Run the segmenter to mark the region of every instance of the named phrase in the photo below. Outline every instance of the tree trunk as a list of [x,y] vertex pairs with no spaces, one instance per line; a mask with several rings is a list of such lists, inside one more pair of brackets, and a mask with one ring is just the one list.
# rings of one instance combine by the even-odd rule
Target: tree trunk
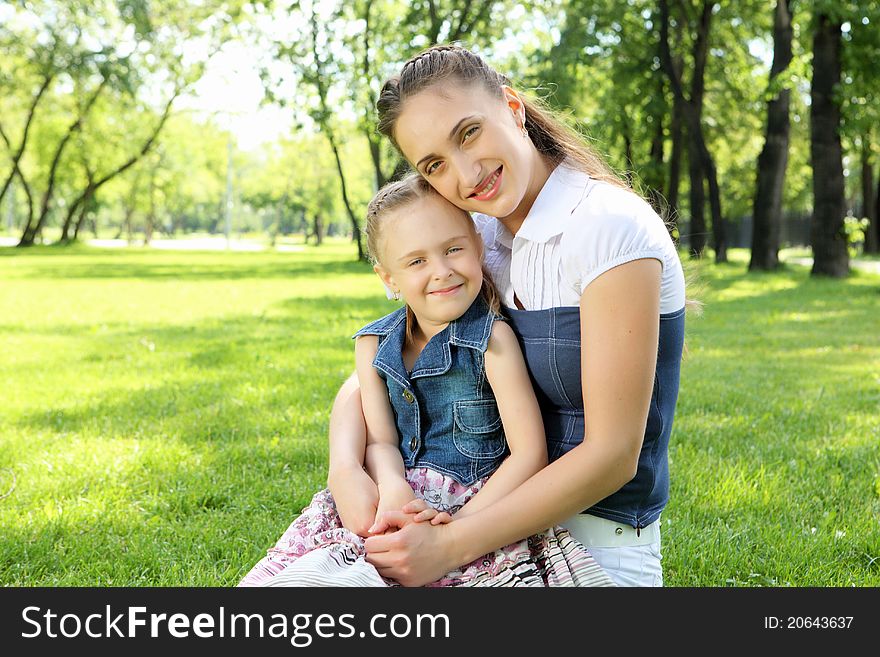
[[75,224],[72,241],[77,241],[78,239],[79,233],[88,213],[89,203],[85,201],[82,205],[80,209],[79,216]]
[[321,246],[323,242],[324,234],[324,228],[323,221],[322,217],[320,213],[316,213],[314,217],[314,228],[315,246]]
[[[25,224],[26,227],[31,225],[34,221],[34,200],[32,192],[29,185],[26,180],[22,175],[19,175],[19,179],[25,192],[27,203],[26,205],[27,209],[27,216]],[[27,244],[22,244],[20,240],[18,247],[33,245],[33,241]]]
[[155,228],[156,210],[156,166],[150,170],[150,176],[148,186],[148,211],[145,217],[144,230],[144,239],[143,246],[149,246],[152,240],[153,234]]
[[[674,228],[674,224],[670,223],[673,219],[669,215],[663,195],[664,182],[663,178],[664,166],[663,154],[665,137],[664,130],[663,113],[658,113],[654,118],[654,134],[650,145],[649,158],[650,163],[648,168],[649,176],[647,194],[649,202],[656,212],[667,222],[667,226],[670,231]],[[662,84],[660,91],[662,94]]]
[[863,216],[868,219],[868,225],[865,231],[865,240],[863,252],[867,254],[873,254],[878,252],[878,233],[877,229],[878,217],[877,197],[875,195],[875,189],[873,177],[873,169],[870,157],[870,143],[868,135],[863,135],[862,166],[862,176]]
[[712,217],[713,245],[716,263],[724,263],[728,261],[727,254],[727,237],[726,222],[721,210],[720,195],[720,190],[717,178],[717,170],[713,159],[702,139],[701,134],[702,150],[701,154],[704,160],[703,168],[708,182],[710,199],[710,206]]
[[625,172],[625,176],[628,183],[632,188],[633,183],[634,173],[633,154],[632,139],[629,133],[629,128],[628,123],[624,122],[623,138],[624,142],[624,150],[627,167]]
[[874,250],[869,253],[876,253],[880,252],[880,173],[878,173],[877,189],[874,204],[874,211],[875,209],[873,220],[868,227],[868,232],[869,236],[866,241],[866,245],[869,241]]
[[37,233],[41,233],[50,210],[54,192],[54,188],[57,172],[65,147],[75,133],[80,129],[85,118],[97,100],[107,83],[107,78],[102,78],[101,82],[89,98],[81,112],[69,127],[56,149],[50,168],[47,187],[43,196],[40,212],[35,225],[27,225],[20,241],[20,245],[32,244]]
[[681,231],[678,225],[679,215],[679,189],[681,174],[681,163],[683,151],[683,144],[684,136],[682,124],[682,116],[683,112],[680,106],[680,101],[677,97],[674,101],[670,128],[672,144],[669,165],[669,179],[667,197],[668,211],[667,226],[671,233],[675,228],[679,228],[679,239]]
[[691,85],[690,98],[685,97],[681,77],[673,62],[669,40],[670,15],[668,1],[660,0],[660,60],[669,80],[674,96],[679,102],[679,109],[683,111],[688,130],[689,169],[691,176],[691,255],[696,258],[702,255],[706,241],[703,179],[708,180],[713,224],[713,236],[717,262],[726,262],[726,233],[721,210],[720,193],[714,161],[704,139],[701,121],[704,90],[704,76],[708,52],[708,44],[714,1],[704,0],[697,28],[697,33],[693,48],[694,70]]
[[87,219],[91,216],[92,231],[97,239],[97,226],[93,214],[96,207],[95,191],[93,187],[87,195],[81,205],[81,209],[79,217],[75,225],[73,239],[75,242],[77,240],[81,229]]
[[[749,270],[775,270],[779,266],[778,254],[780,243],[781,215],[782,200],[789,147],[790,120],[789,116],[790,90],[786,87],[767,103],[767,126],[765,142],[758,160],[756,190],[753,207],[753,230]],[[774,57],[770,75],[770,86],[790,64],[792,57],[792,39],[793,33],[791,21],[790,0],[777,0],[774,16]]]
[[135,203],[132,201],[126,208],[126,212],[124,221],[124,225],[126,234],[126,241],[130,247],[133,243],[132,217],[135,210]]
[[[29,132],[37,106],[49,86],[54,78],[54,73],[50,73],[45,76],[41,85],[30,105],[23,130],[21,142],[18,148],[12,156],[12,166],[9,174],[0,191],[0,201],[1,203],[16,173],[21,177],[19,166],[20,161],[27,145]],[[0,128],[0,132],[4,141],[12,152],[13,148],[10,142],[5,134]]]
[[316,68],[312,81],[317,89],[320,103],[320,112],[316,118],[331,147],[339,176],[342,198],[352,226],[353,241],[357,242],[358,260],[367,260],[363,245],[357,216],[354,212],[348,195],[346,182],[335,134],[330,123],[331,114],[327,104],[327,79],[324,74],[322,60],[318,52],[318,23],[317,16],[313,7],[310,18],[311,34],[311,46]]
[[356,242],[358,250],[358,258],[365,261],[367,258],[363,248],[363,242],[357,218],[354,213],[347,192],[347,188],[338,147],[332,132],[328,130],[328,126],[322,126],[331,146],[335,160],[339,177],[343,202],[350,220],[352,227],[353,241]]
[[367,140],[371,158],[374,168],[376,190],[381,189],[385,184],[387,180],[382,168],[381,147],[380,137],[375,130],[375,111],[376,97],[369,82],[371,78],[370,51],[370,14],[372,7],[372,1],[362,4],[363,10],[361,17],[364,22],[363,33],[363,50],[361,62],[361,72],[366,83],[368,103],[363,107],[364,113],[361,123],[364,134]]
[[[707,242],[707,232],[705,220],[705,189],[702,165],[702,159],[695,139],[688,138],[688,159],[690,182],[690,222],[688,231],[689,235],[690,254],[692,258],[701,258]],[[692,126],[688,126],[689,133]]]
[[844,228],[845,198],[840,131],[840,109],[835,95],[835,86],[840,83],[841,21],[820,13],[816,19],[813,47],[813,75],[811,87],[811,156],[813,172],[814,209],[811,225],[811,241],[814,261],[811,274],[845,278],[849,271],[849,256]]
[[[87,184],[86,189],[82,196],[83,200],[75,202],[70,205],[62,227],[62,233],[59,242],[63,244],[76,240],[79,231],[79,227],[85,212],[85,207],[94,195],[94,175],[91,169],[86,164]],[[73,218],[76,213],[78,208],[81,209],[72,240],[70,235],[70,231],[73,226]]]

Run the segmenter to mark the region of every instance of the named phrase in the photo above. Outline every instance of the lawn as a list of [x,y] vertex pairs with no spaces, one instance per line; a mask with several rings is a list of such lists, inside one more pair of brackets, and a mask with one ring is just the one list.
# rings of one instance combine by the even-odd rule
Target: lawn
[[[0,585],[122,586],[233,585],[264,552],[326,478],[328,413],[335,391],[353,367],[351,333],[392,308],[368,266],[354,262],[350,245],[332,243],[289,253],[241,253],[38,247],[25,251],[0,247]],[[793,266],[775,274],[746,275],[744,253],[735,251],[733,265],[693,265],[705,307],[701,317],[690,316],[680,399],[671,448],[672,494],[663,519],[664,567],[668,586],[878,586],[880,575],[880,276],[856,273],[846,281],[812,280],[805,267]]]

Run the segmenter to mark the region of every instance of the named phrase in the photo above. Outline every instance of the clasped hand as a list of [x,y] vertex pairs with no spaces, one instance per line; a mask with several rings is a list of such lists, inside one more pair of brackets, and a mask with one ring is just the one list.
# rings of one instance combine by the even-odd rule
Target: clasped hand
[[455,527],[450,514],[432,509],[422,500],[414,499],[398,510],[386,511],[378,518],[365,542],[367,562],[373,565],[382,576],[396,581],[404,586],[422,586],[435,581],[459,565],[452,549],[454,542],[446,527]]
[[428,522],[432,525],[449,524],[454,518],[447,512],[438,510],[431,507],[422,499],[412,499],[404,505],[399,510],[391,508],[382,508],[381,502],[374,524],[368,529],[369,533],[374,535],[387,533],[389,531],[395,531],[412,522]]

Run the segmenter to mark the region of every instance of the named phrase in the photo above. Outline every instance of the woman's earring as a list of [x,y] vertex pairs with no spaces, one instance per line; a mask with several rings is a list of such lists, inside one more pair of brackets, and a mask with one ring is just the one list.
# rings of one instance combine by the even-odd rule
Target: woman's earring
[[529,136],[528,132],[525,125],[525,120],[524,118],[521,127],[522,136],[527,139]]

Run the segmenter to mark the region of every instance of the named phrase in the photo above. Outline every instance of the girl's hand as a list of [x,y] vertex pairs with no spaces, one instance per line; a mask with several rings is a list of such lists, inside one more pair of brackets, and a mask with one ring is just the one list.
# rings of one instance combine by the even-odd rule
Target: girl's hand
[[402,512],[410,514],[414,514],[411,521],[418,522],[425,522],[430,521],[432,525],[445,524],[452,522],[453,518],[448,512],[439,511],[431,507],[423,500],[419,499],[415,499],[403,507]]
[[[399,480],[390,485],[379,486],[379,501],[376,512],[372,520],[372,526],[369,527],[370,534],[380,533],[377,528],[381,520],[386,513],[399,511],[403,507],[414,500],[414,494],[412,489],[404,479]],[[381,533],[396,531],[397,527],[392,527],[384,523]]]
[[379,494],[377,486],[365,471],[361,468],[353,468],[337,475],[331,475],[329,483],[337,511],[344,527],[361,537],[366,537],[370,535],[369,529],[374,522],[379,502]]

